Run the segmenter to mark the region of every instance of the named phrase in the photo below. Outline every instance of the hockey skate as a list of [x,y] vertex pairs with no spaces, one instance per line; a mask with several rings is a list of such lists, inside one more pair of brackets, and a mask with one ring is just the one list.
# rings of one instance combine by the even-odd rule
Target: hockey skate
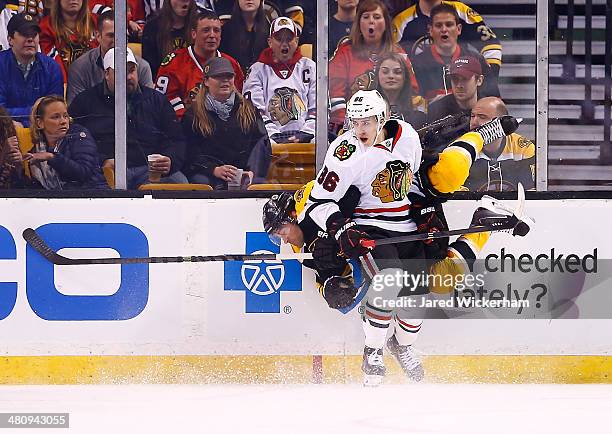
[[378,386],[382,383],[386,370],[383,358],[383,350],[372,348],[365,346],[364,350],[362,366],[362,370],[364,374],[364,386],[369,387],[374,387]]
[[395,358],[409,379],[416,382],[421,381],[424,377],[424,370],[420,358],[415,353],[410,345],[406,345],[404,346],[399,344],[395,336],[393,334],[387,341],[387,347],[389,351]]
[[512,209],[496,199],[486,195],[482,197],[479,206],[474,213],[472,219],[471,226],[490,226],[493,230],[497,227],[502,228],[508,228],[500,231],[508,232],[515,236],[525,236],[535,224],[534,220],[524,214],[524,190],[521,184],[519,184],[518,195],[518,205],[516,209]]
[[522,118],[515,118],[509,115],[505,115],[494,119],[493,120],[474,129],[474,131],[480,133],[485,144],[491,143],[498,139],[514,133],[522,120]]

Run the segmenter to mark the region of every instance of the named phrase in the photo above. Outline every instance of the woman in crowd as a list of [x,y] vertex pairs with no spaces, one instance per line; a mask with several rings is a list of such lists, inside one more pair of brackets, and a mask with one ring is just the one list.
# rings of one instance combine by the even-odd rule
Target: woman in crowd
[[[393,43],[391,19],[385,6],[380,0],[361,0],[358,6],[356,16],[350,35],[350,39],[340,45],[330,62],[329,69],[329,88],[331,109],[330,120],[332,132],[336,132],[344,122],[346,103],[357,90],[370,90],[374,88],[374,69],[377,62],[382,56],[390,52],[397,52],[404,53],[402,48]],[[409,60],[406,56],[405,61],[410,74],[410,82],[416,95],[418,92],[418,86]]]
[[177,49],[187,47],[191,44],[191,25],[197,15],[197,8],[195,0],[166,0],[157,14],[149,19],[145,25],[142,40],[142,54],[144,59],[148,61],[151,67],[152,76],[155,78],[160,65],[165,57]]
[[91,13],[86,0],[55,0],[52,4],[49,16],[44,17],[41,21],[40,46],[43,53],[55,59],[61,67],[64,77],[66,83],[67,72],[72,62],[89,50],[98,46],[94,33],[97,24],[96,15]]
[[204,69],[204,79],[202,88],[182,119],[182,123],[187,145],[186,160],[183,171],[192,183],[202,183],[211,185],[216,189],[226,189],[228,183],[237,177],[239,170],[243,170],[248,176],[247,184],[261,182],[266,177],[271,159],[271,145],[262,118],[254,105],[237,91],[234,84],[235,73],[228,59],[221,57],[214,57],[206,62]]
[[22,157],[16,135],[15,128],[10,116],[3,107],[0,107],[0,189],[6,189],[21,186],[22,182]]
[[223,25],[220,51],[230,55],[236,59],[241,66],[245,73],[252,64],[256,62],[262,50],[268,48],[267,38],[269,37],[270,25],[266,17],[263,6],[263,0],[235,0],[234,7],[231,19]]
[[409,123],[417,130],[424,125],[426,121],[426,116],[424,112],[415,109],[413,104],[422,100],[421,96],[414,96],[410,82],[410,72],[405,61],[406,55],[392,52],[389,52],[380,57],[375,72],[374,83],[374,87],[380,92],[390,105],[390,115],[392,119],[398,119],[403,120]]
[[24,161],[29,161],[31,177],[47,190],[108,188],[99,165],[99,157],[95,141],[87,129],[77,124],[71,124],[64,98],[52,95],[40,98],[34,103],[30,117],[31,125],[31,135],[34,146],[32,150],[24,155]]

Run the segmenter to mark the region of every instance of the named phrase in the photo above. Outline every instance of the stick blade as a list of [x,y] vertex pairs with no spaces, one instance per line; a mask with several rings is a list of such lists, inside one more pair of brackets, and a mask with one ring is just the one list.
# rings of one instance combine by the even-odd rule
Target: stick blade
[[44,257],[48,260],[54,264],[59,265],[69,265],[71,262],[71,260],[62,256],[58,254],[48,246],[36,232],[33,228],[28,228],[23,231],[22,235],[27,244],[33,248]]

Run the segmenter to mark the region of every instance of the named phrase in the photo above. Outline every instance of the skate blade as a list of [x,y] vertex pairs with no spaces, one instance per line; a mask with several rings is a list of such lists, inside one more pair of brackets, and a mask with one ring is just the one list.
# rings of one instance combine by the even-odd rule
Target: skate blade
[[381,385],[383,381],[384,377],[385,376],[379,375],[364,375],[364,383],[363,383],[365,387],[377,387]]

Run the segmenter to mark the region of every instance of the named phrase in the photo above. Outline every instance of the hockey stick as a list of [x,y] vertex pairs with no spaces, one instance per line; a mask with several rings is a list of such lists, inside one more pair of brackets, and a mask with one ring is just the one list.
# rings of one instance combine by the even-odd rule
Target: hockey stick
[[28,228],[24,230],[22,235],[26,242],[46,259],[56,265],[81,265],[104,264],[130,264],[153,263],[171,263],[194,262],[238,261],[259,260],[297,260],[312,259],[312,254],[308,253],[272,254],[236,254],[201,256],[154,257],[149,257],[129,258],[125,257],[113,258],[88,258],[76,259],[70,258],[60,255],[48,246],[42,238],[38,235],[34,229]]
[[[409,235],[375,240],[362,240],[360,245],[372,249],[379,245],[395,244],[399,243],[423,240],[430,240],[474,233],[491,232],[508,230],[517,228],[516,235],[523,236],[528,232],[523,232],[523,227],[519,227],[522,218],[524,214],[525,204],[525,194],[523,186],[519,182],[517,196],[518,194],[517,206],[512,215],[508,217],[506,221],[502,222],[494,222],[490,225],[480,225],[472,226],[468,228],[445,231],[413,234]],[[528,226],[525,231],[529,231]]]

